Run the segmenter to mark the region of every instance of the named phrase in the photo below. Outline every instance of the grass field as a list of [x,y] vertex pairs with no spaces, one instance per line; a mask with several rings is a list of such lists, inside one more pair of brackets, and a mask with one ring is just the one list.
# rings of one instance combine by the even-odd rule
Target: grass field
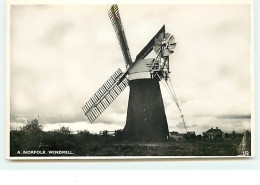
[[81,152],[80,155],[85,156],[234,156],[238,155],[237,150],[240,141],[234,141],[230,140],[228,141],[224,140],[218,141],[170,141],[163,143],[115,143],[111,145],[87,144]]

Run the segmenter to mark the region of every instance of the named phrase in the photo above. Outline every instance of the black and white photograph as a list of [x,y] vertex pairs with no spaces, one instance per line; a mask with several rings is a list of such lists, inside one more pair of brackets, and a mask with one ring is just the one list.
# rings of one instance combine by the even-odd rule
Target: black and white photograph
[[255,131],[254,112],[254,39],[253,4],[251,0],[243,3],[179,4],[33,4],[9,4],[7,39],[8,43],[7,62],[7,132],[7,159],[115,159],[192,158],[220,158],[225,157],[246,158],[255,156],[254,136]]

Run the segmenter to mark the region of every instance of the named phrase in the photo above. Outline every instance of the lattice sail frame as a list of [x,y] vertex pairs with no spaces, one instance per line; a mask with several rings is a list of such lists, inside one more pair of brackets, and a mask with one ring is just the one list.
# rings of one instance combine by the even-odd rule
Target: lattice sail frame
[[91,123],[112,103],[118,96],[129,84],[128,79],[125,77],[121,78],[124,74],[119,68],[99,89],[93,96],[90,100],[86,102],[86,103],[82,108],[85,114],[88,118]]
[[122,22],[120,17],[119,10],[117,5],[113,5],[109,11],[108,14],[113,26],[115,32],[118,39],[121,50],[123,54],[124,59],[126,64],[126,67],[130,66],[133,64],[129,49],[126,38]]

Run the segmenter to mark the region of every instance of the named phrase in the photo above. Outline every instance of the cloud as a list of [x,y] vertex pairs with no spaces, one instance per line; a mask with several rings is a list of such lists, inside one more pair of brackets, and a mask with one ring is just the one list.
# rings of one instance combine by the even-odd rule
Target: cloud
[[217,118],[222,119],[251,119],[251,115],[236,115],[232,114],[234,115],[230,114],[232,115],[221,115],[217,116]]
[[52,46],[59,45],[66,34],[69,34],[69,32],[73,27],[73,23],[65,20],[66,21],[62,21],[56,24],[51,26],[44,35],[41,39],[42,42],[48,46]]

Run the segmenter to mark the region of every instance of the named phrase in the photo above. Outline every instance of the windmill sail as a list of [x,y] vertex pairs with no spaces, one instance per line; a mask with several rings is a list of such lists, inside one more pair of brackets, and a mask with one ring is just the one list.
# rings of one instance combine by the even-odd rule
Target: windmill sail
[[124,77],[124,74],[119,68],[99,89],[93,96],[82,108],[85,114],[88,118],[91,123],[112,103],[117,97],[128,85],[128,79]]
[[137,54],[136,60],[144,59],[153,49],[154,43],[155,43],[155,39],[162,33],[165,33],[165,25],[162,26],[162,27],[157,33],[150,41],[141,51],[138,55]]
[[121,21],[121,20],[118,7],[116,6],[118,5],[113,5],[109,11],[108,14],[111,21],[116,34],[121,48],[126,65],[126,67],[130,66],[133,64],[130,53],[127,42],[124,30],[123,25]]

